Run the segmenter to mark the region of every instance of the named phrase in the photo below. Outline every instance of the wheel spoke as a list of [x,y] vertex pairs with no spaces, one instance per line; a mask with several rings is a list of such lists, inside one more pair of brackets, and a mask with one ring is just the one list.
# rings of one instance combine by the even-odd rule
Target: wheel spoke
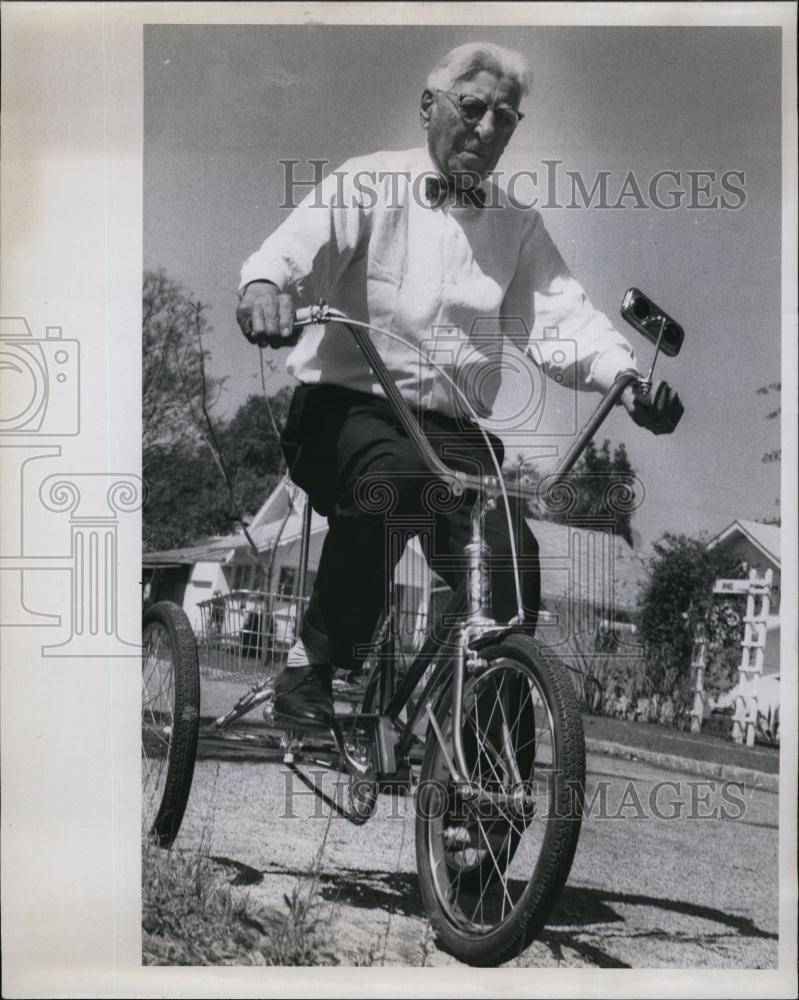
[[[558,766],[553,718],[548,699],[534,672],[511,658],[499,658],[468,680],[464,693],[462,727],[468,781],[490,795],[469,801],[463,799],[450,778],[445,754],[438,750],[440,772],[447,780],[451,802],[444,820],[430,827],[432,862],[436,854],[435,837],[441,846],[441,857],[431,865],[432,876],[439,886],[437,897],[447,920],[468,937],[478,939],[511,922],[530,898],[529,887],[547,839],[544,835],[551,814],[534,810],[539,797],[532,780],[536,774],[548,775]],[[499,802],[495,796],[505,794],[522,787],[525,796],[517,805],[512,798]],[[540,815],[540,822],[531,823],[535,815]]]
[[[492,862],[494,869],[499,877],[503,890],[503,911],[502,916],[504,919],[504,899],[506,898],[511,902],[511,909],[514,905],[510,897],[504,879],[504,872],[499,866],[491,846],[479,816],[476,817],[479,828],[480,827],[487,850]],[[485,889],[481,894],[478,902],[482,911],[482,900],[485,894]],[[486,890],[491,883],[489,879]],[[474,912],[471,916],[473,920]],[[477,908],[475,906],[475,913]]]
[[492,750],[495,758],[500,756],[499,752],[485,734],[481,734],[479,724],[479,720],[473,720],[468,716],[466,721],[471,725],[478,743],[478,750],[476,754],[476,759],[469,776],[470,780],[473,781],[477,778],[477,782],[482,785],[482,763],[484,759],[490,768],[496,781],[501,785],[502,783],[502,778],[492,763],[487,752],[482,752]]
[[148,628],[144,651],[142,677],[142,708],[143,816],[147,831],[151,828],[159,810],[168,764],[174,729],[175,667],[171,645],[164,627],[157,623]]

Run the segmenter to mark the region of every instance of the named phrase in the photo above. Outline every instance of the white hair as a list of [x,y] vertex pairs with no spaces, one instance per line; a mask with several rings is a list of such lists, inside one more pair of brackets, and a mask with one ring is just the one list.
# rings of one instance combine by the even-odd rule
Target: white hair
[[524,57],[518,52],[488,42],[474,42],[461,45],[448,52],[428,76],[426,84],[429,89],[446,89],[458,80],[471,80],[483,70],[502,77],[508,77],[518,85],[520,98],[528,92],[532,81],[532,73]]

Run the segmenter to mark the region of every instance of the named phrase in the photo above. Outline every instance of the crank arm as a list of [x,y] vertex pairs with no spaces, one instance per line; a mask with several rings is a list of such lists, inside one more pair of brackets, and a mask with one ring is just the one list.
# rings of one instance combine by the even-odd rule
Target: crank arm
[[286,762],[292,773],[296,775],[305,786],[309,789],[323,802],[327,805],[338,815],[346,819],[354,825],[363,825],[373,815],[373,810],[366,810],[362,813],[347,811],[335,799],[328,795],[300,769],[293,760]]
[[365,764],[354,758],[347,748],[345,739],[343,734],[336,719],[335,718],[330,728],[332,733],[339,753],[347,771],[351,776],[357,780],[373,780],[374,776],[374,772],[371,766],[367,763]]

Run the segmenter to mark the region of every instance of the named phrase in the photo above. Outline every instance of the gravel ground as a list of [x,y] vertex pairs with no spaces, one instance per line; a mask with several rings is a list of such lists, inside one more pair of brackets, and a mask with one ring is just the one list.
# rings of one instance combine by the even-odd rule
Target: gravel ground
[[[641,763],[589,755],[588,802],[595,801],[583,828],[570,880],[552,917],[537,941],[511,964],[533,967],[698,968],[772,968],[777,963],[778,799],[773,793],[729,788],[727,801],[703,779],[663,771]],[[435,946],[419,897],[415,861],[412,799],[381,796],[376,816],[360,829],[337,817],[328,824],[326,809],[279,764],[201,759],[197,764],[194,787],[177,845],[191,850],[210,829],[212,858],[228,873],[235,893],[247,894],[252,901],[279,908],[300,879],[305,878],[324,845],[319,874],[319,914],[325,919],[333,953],[341,964],[440,966],[458,964]],[[676,811],[673,802],[683,803],[683,814],[673,821],[652,816],[649,800],[657,791],[660,816]],[[700,818],[723,805],[729,818]],[[334,779],[328,773],[325,788],[332,792]]]

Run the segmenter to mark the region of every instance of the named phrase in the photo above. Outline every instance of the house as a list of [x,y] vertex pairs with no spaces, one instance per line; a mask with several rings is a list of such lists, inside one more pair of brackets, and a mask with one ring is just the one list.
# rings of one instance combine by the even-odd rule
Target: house
[[745,563],[747,570],[755,569],[759,576],[763,576],[768,569],[772,569],[772,585],[769,616],[767,627],[763,676],[778,674],[780,669],[780,607],[781,585],[781,533],[780,526],[745,520],[736,520],[708,542],[707,549],[723,547]]
[[[225,595],[237,591],[262,591],[290,597],[297,589],[304,523],[305,495],[285,478],[268,497],[249,525],[248,532],[258,554],[244,532],[204,540],[192,546],[143,554],[142,563],[146,603],[171,599],[184,609],[196,633],[203,628],[202,603],[217,595]],[[395,590],[404,613],[414,619],[429,593],[431,575],[418,543],[414,541],[408,545],[395,574]],[[311,516],[306,583],[306,592],[310,590],[315,577],[327,528],[327,520],[314,511]]]
[[560,646],[559,655],[566,655],[566,646],[592,647],[598,633],[613,634],[615,647],[621,653],[625,646],[630,653],[639,649],[636,637],[637,600],[646,577],[646,563],[625,540],[610,531],[600,530],[597,525],[574,520],[566,524],[527,518],[527,523],[538,541],[541,572],[542,607],[545,613],[540,617],[539,638],[549,645]]
[[[191,547],[143,554],[148,601],[172,599],[184,608],[196,632],[202,630],[202,602],[235,591],[263,590],[281,595],[292,595],[297,587],[303,528],[304,495],[285,478],[263,504],[248,528],[260,557],[256,558],[244,533],[206,540]],[[543,609],[539,636],[553,646],[562,645],[576,634],[592,644],[598,631],[612,631],[622,643],[635,646],[636,599],[646,571],[642,560],[622,538],[578,522],[566,525],[529,518],[527,522],[539,542]],[[399,528],[394,544],[405,549],[394,575],[394,606],[399,609],[398,625],[416,647],[425,629],[431,593],[437,608],[445,601],[446,584],[430,571],[423,554],[424,542],[414,537],[405,547],[407,529]],[[326,519],[313,512],[310,525],[306,592],[314,580],[327,527]]]

